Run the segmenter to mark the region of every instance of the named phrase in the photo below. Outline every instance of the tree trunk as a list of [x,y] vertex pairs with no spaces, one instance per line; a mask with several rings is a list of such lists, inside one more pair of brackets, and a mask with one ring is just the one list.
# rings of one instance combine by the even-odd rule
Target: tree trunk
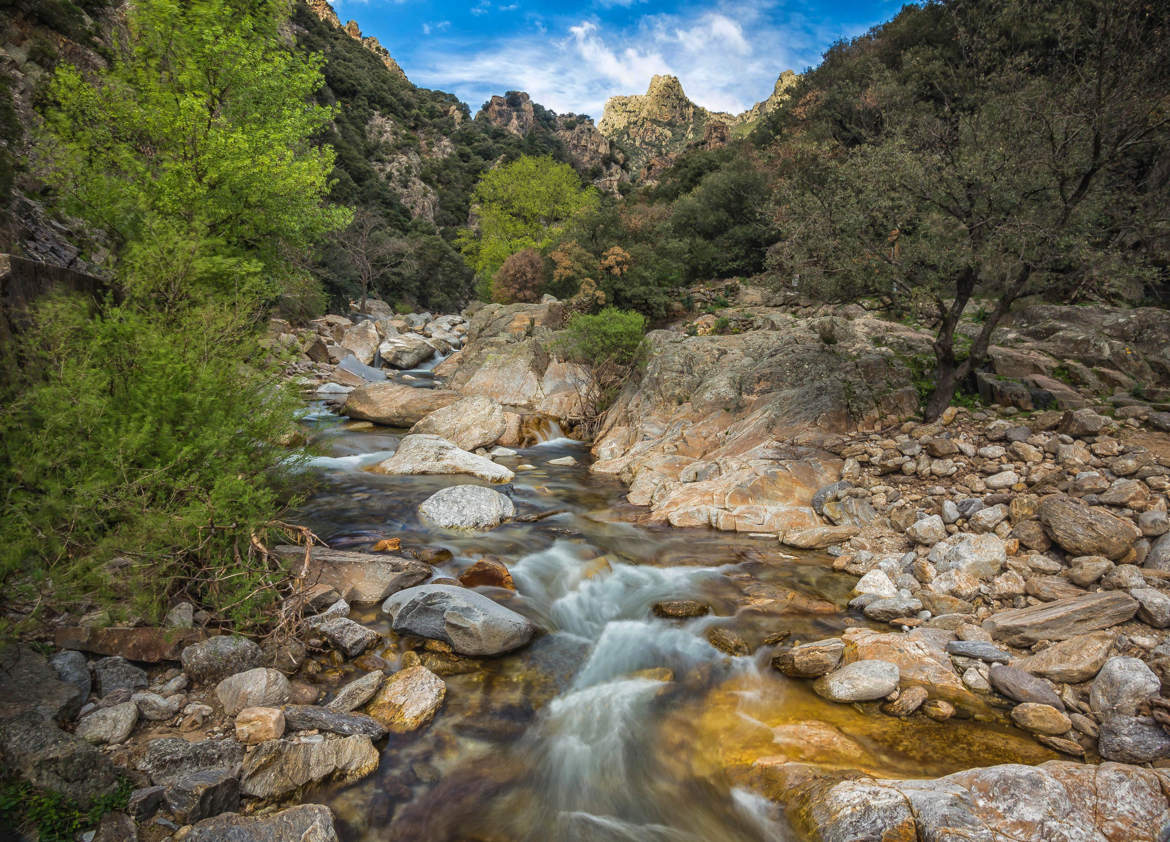
[[938,419],[946,408],[950,405],[958,386],[957,367],[952,360],[945,362],[940,361],[936,368],[936,384],[934,389],[928,397],[924,410],[924,421],[931,422]]

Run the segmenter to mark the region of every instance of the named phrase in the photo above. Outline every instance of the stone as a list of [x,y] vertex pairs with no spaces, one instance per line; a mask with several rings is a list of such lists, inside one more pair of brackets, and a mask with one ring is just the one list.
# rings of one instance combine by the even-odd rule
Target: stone
[[1039,509],[1039,516],[1053,541],[1070,554],[1076,556],[1100,555],[1113,560],[1121,559],[1141,536],[1140,530],[1129,520],[1117,516],[1100,507],[1090,507],[1083,502],[1063,495],[1052,495],[1042,500]]
[[[431,568],[423,562],[394,556],[387,553],[359,553],[314,547],[310,551],[310,556],[306,580],[329,586],[347,602],[359,605],[380,602],[391,594],[424,581],[431,576]],[[282,557],[297,561],[304,567],[305,548],[289,545],[278,545],[274,551]]]
[[994,490],[1001,490],[1010,488],[1021,482],[1020,477],[1015,471],[1007,470],[989,476],[984,480],[987,488]]
[[191,629],[194,625],[195,606],[189,602],[182,602],[170,608],[164,619],[164,625],[169,628]]
[[947,642],[946,651],[950,655],[977,659],[989,663],[1007,663],[1011,657],[1010,653],[988,642],[973,640],[955,640]]
[[967,690],[943,647],[950,635],[935,629],[915,629],[907,633],[883,633],[867,629],[853,628],[846,631],[842,636],[846,649],[843,661],[847,663],[863,660],[876,660],[892,663],[898,667],[901,687],[922,686],[928,690],[930,696],[944,699],[973,711],[982,710],[983,704]]
[[380,687],[384,679],[384,673],[380,671],[373,671],[349,683],[340,689],[331,701],[325,705],[326,709],[342,712],[347,712],[355,710],[371,699]]
[[166,802],[172,814],[181,823],[188,824],[226,812],[238,810],[240,806],[240,782],[233,770],[225,767],[214,767],[189,771],[174,778],[166,787]]
[[92,838],[87,842],[138,842],[138,832],[134,820],[125,813],[113,811],[105,813],[98,822],[97,827],[91,832]]
[[1066,574],[1069,580],[1078,586],[1087,587],[1098,581],[1116,566],[1113,562],[1101,556],[1085,556],[1072,559],[1068,570]]
[[428,359],[435,353],[435,348],[422,337],[416,334],[408,333],[389,337],[378,346],[377,351],[382,360],[391,366],[398,369],[412,369]]
[[906,531],[907,536],[915,543],[926,546],[934,545],[947,537],[946,527],[941,517],[937,515],[932,515],[920,519],[911,525]]
[[515,506],[508,497],[492,489],[476,485],[457,485],[442,489],[429,497],[419,505],[418,510],[423,521],[433,526],[450,529],[483,530],[494,528],[507,519],[515,516]]
[[411,434],[431,434],[444,438],[464,450],[471,451],[493,445],[503,437],[508,427],[507,416],[502,406],[489,398],[478,396],[462,398],[429,414],[411,428]]
[[163,721],[174,718],[179,712],[186,697],[181,693],[173,694],[165,698],[159,694],[147,691],[140,691],[133,694],[131,700],[137,705],[141,718],[151,721]]
[[1170,516],[1164,510],[1153,509],[1141,513],[1138,517],[1138,526],[1143,535],[1149,537],[1161,536],[1170,531]]
[[294,731],[307,730],[314,730],[347,736],[354,735],[362,735],[377,739],[385,735],[386,731],[379,722],[364,714],[337,711],[314,705],[286,705],[283,710],[287,728]]
[[156,785],[135,789],[129,795],[126,807],[127,814],[140,821],[145,821],[151,818],[165,802],[165,787]]
[[350,352],[364,365],[370,365],[374,360],[379,347],[380,337],[374,322],[366,320],[346,329],[339,343],[341,347]]
[[1170,737],[1153,718],[1124,715],[1113,715],[1101,721],[1098,739],[1098,751],[1104,759],[1126,763],[1148,763],[1170,757]]
[[955,715],[956,711],[955,707],[950,703],[942,699],[928,699],[921,707],[922,712],[928,717],[937,721],[945,721],[951,718]]
[[884,571],[875,568],[862,576],[853,589],[855,593],[864,594],[872,594],[881,598],[894,597],[898,595],[898,589]]
[[891,702],[887,702],[882,705],[882,711],[892,716],[901,717],[909,716],[920,708],[928,700],[928,691],[923,686],[909,686],[900,692],[897,699]]
[[242,816],[235,813],[225,813],[203,820],[192,826],[183,838],[183,842],[338,842],[332,814],[328,807],[316,804],[301,804],[270,815]]
[[281,738],[285,731],[286,723],[284,713],[277,707],[246,707],[238,713],[235,720],[235,738],[244,745],[252,745],[267,741]]
[[395,475],[444,474],[468,474],[490,482],[501,483],[511,482],[515,475],[511,470],[488,459],[462,450],[452,443],[438,436],[420,434],[406,436],[401,441],[395,454],[371,469],[378,473]]
[[411,427],[429,414],[451,404],[460,399],[460,395],[452,391],[441,389],[423,389],[397,383],[373,383],[356,389],[349,394],[341,410],[342,414],[352,419],[369,421],[378,424],[397,427]]
[[526,644],[535,632],[535,626],[525,617],[472,590],[448,585],[421,585],[398,592],[383,602],[382,610],[391,616],[393,630],[448,642],[457,653],[465,655],[495,655],[510,651]]
[[[933,548],[931,554],[939,572],[943,573],[953,570],[961,571],[970,575],[977,579],[990,579],[1001,571],[1007,556],[1003,541],[994,532],[975,535],[961,533],[952,537],[949,541]],[[943,552],[935,553],[941,548]]]
[[289,681],[283,673],[270,668],[255,668],[228,677],[219,682],[214,690],[227,716],[234,716],[245,708],[278,706],[285,703],[288,699],[290,691]]
[[1060,640],[1111,627],[1130,619],[1136,614],[1139,603],[1127,594],[1117,591],[1090,594],[1029,607],[998,612],[986,620],[983,625],[995,640],[1014,646],[1028,646],[1043,640]]
[[136,767],[146,774],[154,784],[169,785],[178,778],[194,770],[210,768],[235,768],[244,758],[244,747],[233,738],[211,739],[194,742],[175,737],[151,740]]
[[204,641],[190,645],[182,650],[180,658],[184,670],[195,683],[218,681],[229,676],[263,665],[263,653],[258,645],[243,637],[223,635],[209,638]]
[[1100,720],[1112,716],[1135,716],[1139,708],[1148,698],[1159,694],[1161,683],[1156,674],[1139,658],[1116,656],[1107,661],[1094,679],[1090,689],[1090,707]]
[[1015,667],[997,664],[990,667],[989,676],[991,686],[1002,695],[1017,702],[1030,702],[1048,705],[1063,711],[1065,706],[1050,682],[1045,679],[1033,675]]
[[510,590],[515,590],[515,586],[512,576],[505,564],[497,559],[489,557],[478,560],[465,570],[459,574],[458,580],[461,585],[468,588],[483,586],[504,588]]
[[329,735],[305,740],[280,739],[258,744],[244,759],[241,778],[241,791],[246,795],[257,798],[278,798],[293,792],[306,784],[321,781],[333,776],[340,776],[351,780],[366,776],[377,768],[379,756],[369,737],[360,735],[340,737]]
[[1165,628],[1170,627],[1170,596],[1155,589],[1142,587],[1130,590],[1130,595],[1138,601],[1139,605],[1137,615],[1140,620],[1156,628]]
[[692,600],[669,600],[655,603],[652,610],[656,616],[673,619],[686,619],[704,616],[710,613],[710,606],[704,603]]
[[1004,504],[987,507],[974,514],[969,520],[968,524],[970,529],[977,533],[991,532],[1008,517],[1008,509]]
[[1028,702],[1014,706],[1011,712],[1011,718],[1020,727],[1030,732],[1056,736],[1067,733],[1072,727],[1071,721],[1067,715],[1051,705]]
[[776,651],[772,658],[772,665],[785,675],[795,678],[815,678],[834,670],[840,663],[844,650],[844,642],[838,638],[831,638]]
[[923,606],[921,601],[911,596],[901,594],[894,597],[876,599],[866,605],[862,611],[867,618],[880,622],[889,622],[900,618],[911,617],[921,610]]
[[[61,723],[72,720],[80,710],[88,692],[83,696],[79,675],[74,676],[74,681],[64,681],[59,671],[38,652],[26,645],[10,644],[0,649],[0,719],[31,711]],[[84,674],[88,680],[88,671]]]
[[896,665],[886,661],[872,660],[860,660],[847,664],[836,670],[820,677],[814,683],[814,691],[821,696],[835,702],[847,702],[868,701],[883,698],[897,689],[900,677],[899,669]]
[[1059,432],[1074,437],[1094,436],[1101,432],[1108,423],[1108,419],[1100,415],[1088,407],[1067,411],[1062,418],[1058,428]]
[[1147,583],[1139,567],[1131,564],[1118,564],[1101,579],[1101,586],[1108,590],[1127,590],[1145,588]]
[[821,549],[842,543],[857,535],[859,531],[858,527],[851,525],[839,526],[817,526],[786,530],[780,540],[786,546],[801,549]]
[[46,713],[30,708],[0,718],[0,765],[7,774],[13,774],[37,787],[61,793],[85,807],[114,790],[118,783],[121,773],[106,756],[80,736],[62,731]]
[[1054,681],[1073,684],[1090,680],[1097,674],[1108,658],[1117,636],[1113,631],[1098,631],[1088,634],[1078,635],[1056,643],[1033,655],[1014,659],[1010,665],[1036,675]]
[[1077,597],[1085,593],[1083,589],[1074,585],[1062,576],[1052,575],[1043,575],[1039,576],[1029,576],[1026,582],[1025,592],[1029,595],[1046,602]]
[[[348,385],[342,387],[341,391],[328,390],[327,394],[341,394],[348,395],[356,388],[371,383],[383,383],[387,381],[387,376],[385,372],[373,367],[352,354],[348,354],[337,363],[335,376]],[[323,389],[318,388],[318,394]]]
[[150,663],[177,660],[185,647],[201,640],[206,636],[202,630],[192,629],[149,627],[97,627],[75,626],[58,628],[54,631],[55,643],[58,648],[79,650],[103,655],[120,656],[132,661]]
[[80,720],[75,730],[77,736],[94,745],[114,745],[122,743],[128,738],[139,718],[138,706],[132,700],[108,707],[97,709]]
[[726,654],[739,657],[751,654],[751,648],[742,636],[730,629],[722,627],[717,627],[709,630],[706,635],[706,639],[713,647]]
[[77,688],[80,694],[80,700],[83,704],[88,698],[92,688],[92,681],[87,661],[84,655],[80,652],[72,650],[64,650],[54,654],[48,661],[60,680]]
[[96,660],[93,665],[98,696],[103,698],[119,690],[128,690],[132,692],[139,689],[146,688],[149,684],[147,673],[142,669],[132,664],[120,656],[113,656]]
[[315,626],[315,631],[320,634],[336,649],[349,658],[355,658],[382,638],[376,631],[345,617],[332,617]]
[[391,732],[400,734],[415,731],[430,722],[442,704],[447,688],[444,681],[424,666],[419,665],[406,668],[391,676],[384,684],[366,710],[370,716]]

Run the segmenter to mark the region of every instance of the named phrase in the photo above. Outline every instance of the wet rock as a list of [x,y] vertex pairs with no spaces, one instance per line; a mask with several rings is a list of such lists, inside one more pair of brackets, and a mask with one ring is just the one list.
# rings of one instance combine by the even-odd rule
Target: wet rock
[[1054,542],[1071,555],[1078,556],[1100,555],[1115,560],[1124,556],[1142,535],[1132,521],[1115,516],[1102,507],[1091,507],[1076,499],[1062,495],[1052,495],[1041,500],[1039,515]]
[[410,427],[429,414],[458,400],[460,396],[454,392],[442,389],[420,389],[397,383],[375,383],[355,389],[350,393],[341,411],[347,417],[395,427]]
[[62,680],[58,672],[39,652],[22,645],[10,645],[0,650],[0,719],[16,715],[30,710],[59,722],[66,722],[74,718],[85,700],[79,678],[77,683]]
[[483,586],[504,588],[510,590],[515,590],[515,585],[511,575],[505,564],[497,559],[488,557],[478,560],[460,574],[458,579],[459,583],[468,588]]
[[1161,684],[1158,678],[1142,660],[1136,658],[1118,656],[1109,659],[1094,679],[1090,689],[1090,706],[1100,719],[1115,715],[1134,716],[1143,702],[1159,693]]
[[1098,740],[1098,751],[1104,759],[1127,763],[1147,763],[1170,757],[1170,736],[1152,718],[1126,715],[1115,715],[1107,718],[1100,725]]
[[385,736],[386,730],[378,721],[367,715],[336,711],[313,705],[288,705],[283,710],[287,727],[291,730],[317,730],[346,736],[355,735],[362,735],[375,739]]
[[216,685],[215,692],[227,715],[234,716],[245,708],[278,706],[285,703],[288,699],[290,691],[289,681],[283,673],[270,668],[256,668],[227,677]]
[[243,816],[233,813],[224,813],[195,824],[184,837],[183,842],[338,842],[331,811],[323,805],[301,804],[276,813],[260,816]]
[[59,792],[85,806],[114,789],[120,772],[100,751],[77,735],[64,732],[43,713],[34,709],[28,709],[0,719],[0,765],[7,774],[14,774],[40,788]]
[[1112,591],[1087,595],[1024,608],[998,612],[984,622],[984,627],[996,640],[1015,646],[1028,646],[1043,640],[1060,640],[1111,627],[1130,619],[1137,613],[1139,602],[1123,592]]
[[463,450],[470,451],[493,445],[505,434],[509,422],[501,405],[486,397],[476,396],[463,398],[431,413],[414,425],[409,432],[413,434],[430,434],[444,438]]
[[377,632],[346,617],[334,617],[323,622],[316,626],[315,630],[320,634],[336,649],[349,658],[354,658],[361,654],[368,648],[382,638]]
[[94,745],[115,745],[124,742],[129,736],[138,720],[139,714],[137,705],[133,702],[128,701],[105,708],[98,709],[79,720],[75,732],[77,736]]
[[1110,631],[1099,631],[1088,634],[1075,636],[1054,644],[1032,655],[1014,659],[1011,665],[1037,676],[1064,683],[1078,683],[1092,679],[1108,659],[1117,635]]
[[119,655],[100,659],[93,664],[98,696],[103,698],[119,690],[127,690],[132,691],[148,687],[149,682],[147,673],[142,669],[132,664]]
[[982,708],[982,702],[970,693],[955,670],[951,659],[943,649],[943,642],[950,636],[933,629],[916,629],[908,633],[882,633],[866,629],[854,628],[846,631],[842,637],[846,648],[843,661],[877,660],[892,663],[898,667],[902,689],[911,686],[924,686],[931,696],[944,699],[968,709],[975,710]]
[[371,469],[378,473],[394,475],[443,474],[467,474],[495,483],[512,482],[515,473],[485,457],[475,455],[459,448],[452,443],[438,436],[421,434],[407,436],[402,439],[396,454]]
[[878,599],[871,602],[864,607],[863,612],[867,618],[880,622],[889,622],[899,618],[913,617],[923,606],[921,601],[911,596],[903,594],[890,598]]
[[1014,667],[997,664],[991,667],[989,673],[990,683],[995,690],[1008,698],[1021,703],[1028,702],[1048,705],[1062,711],[1066,707],[1049,681]]
[[256,746],[245,759],[242,767],[241,790],[244,794],[258,798],[277,798],[292,792],[308,783],[321,781],[336,775],[351,779],[363,777],[374,771],[378,764],[378,754],[369,737],[357,735],[342,737],[328,736],[296,741],[288,739],[269,741]]
[[382,360],[392,367],[399,369],[412,369],[428,359],[435,353],[435,348],[422,337],[416,334],[408,333],[389,337],[378,346],[377,351]]
[[832,701],[841,702],[868,701],[883,698],[898,688],[900,674],[897,666],[886,661],[870,660],[859,660],[845,665],[831,673],[822,676],[814,682],[814,689],[817,694]]
[[844,542],[857,535],[859,530],[856,526],[848,525],[840,526],[815,526],[786,530],[781,539],[781,543],[790,547],[804,549],[820,549]]
[[1129,592],[1139,602],[1138,619],[1156,628],[1165,628],[1170,627],[1170,596],[1152,588],[1135,588]]
[[951,655],[973,658],[990,663],[1007,663],[1011,657],[1010,653],[987,642],[975,640],[954,640],[948,642],[946,646],[947,653]]
[[259,646],[246,638],[225,635],[211,638],[184,648],[180,657],[184,671],[197,683],[218,681],[229,676],[263,665],[263,654]]
[[956,712],[955,708],[951,703],[941,699],[930,699],[923,703],[921,710],[928,717],[939,722],[948,720],[954,716]]
[[1053,706],[1045,704],[1027,702],[1015,706],[1010,713],[1014,722],[1020,727],[1031,732],[1055,736],[1067,733],[1072,728],[1072,723],[1067,715]]
[[941,517],[937,515],[933,515],[919,519],[906,530],[907,536],[915,543],[926,546],[931,546],[945,539],[947,535],[945,525]]
[[653,612],[656,616],[673,619],[686,619],[704,616],[710,613],[710,608],[707,604],[692,600],[671,600],[654,603]]
[[749,655],[751,651],[747,642],[739,635],[729,629],[717,627],[709,631],[706,636],[709,643],[718,650],[732,656],[744,656]]
[[188,824],[226,812],[240,809],[240,781],[232,769],[220,767],[194,770],[177,776],[166,786],[166,801],[171,812],[180,823]]
[[844,643],[839,637],[805,644],[776,652],[772,660],[772,665],[787,676],[795,678],[816,678],[834,670],[840,662],[844,651]]
[[285,716],[281,709],[273,707],[248,707],[237,713],[235,721],[235,735],[237,740],[244,745],[252,745],[279,738],[283,735],[286,727]]
[[492,489],[475,485],[458,485],[444,488],[429,497],[419,505],[418,511],[424,521],[440,528],[455,529],[482,530],[494,528],[506,519],[515,516],[515,506],[508,497]]
[[374,671],[349,683],[339,690],[334,698],[324,706],[330,710],[344,712],[352,711],[362,706],[374,696],[384,680],[384,674],[380,671]]
[[393,733],[406,733],[416,730],[431,721],[445,698],[446,685],[438,676],[423,666],[414,666],[402,670],[388,678],[367,708],[367,713]]
[[928,692],[923,686],[909,686],[901,691],[897,699],[891,702],[887,702],[882,705],[882,710],[889,715],[899,717],[909,716],[920,708],[928,700]]
[[535,632],[535,626],[525,617],[470,589],[445,585],[422,585],[393,594],[382,606],[382,610],[391,616],[393,630],[448,642],[457,653],[465,655],[497,655],[525,645]]
[[137,768],[146,774],[154,784],[167,785],[179,776],[193,770],[209,768],[233,768],[244,759],[244,747],[233,739],[212,739],[194,742],[175,737],[152,740],[138,763]]
[[[382,553],[365,553],[331,550],[314,546],[310,552],[309,570],[306,578],[331,587],[347,602],[360,605],[379,602],[391,594],[424,581],[431,576],[431,568],[423,562]],[[303,564],[305,548],[291,545],[279,545],[274,550],[280,556]]]
[[55,654],[48,660],[60,680],[77,688],[80,694],[82,704],[88,698],[92,688],[92,681],[86,658],[81,652],[70,650],[63,650]]

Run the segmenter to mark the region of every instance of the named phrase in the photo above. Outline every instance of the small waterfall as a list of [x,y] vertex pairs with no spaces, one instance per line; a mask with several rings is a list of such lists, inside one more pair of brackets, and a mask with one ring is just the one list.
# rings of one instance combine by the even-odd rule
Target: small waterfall
[[521,436],[524,447],[554,444],[578,443],[567,436],[557,420],[549,416],[537,415],[531,415],[524,418],[522,422]]

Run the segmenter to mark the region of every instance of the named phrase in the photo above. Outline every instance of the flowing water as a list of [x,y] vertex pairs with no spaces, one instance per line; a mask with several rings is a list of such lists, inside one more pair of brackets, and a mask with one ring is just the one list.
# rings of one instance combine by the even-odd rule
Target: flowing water
[[[313,490],[299,517],[332,547],[366,549],[382,538],[399,537],[404,549],[445,548],[453,558],[436,566],[436,576],[453,576],[486,554],[505,560],[518,590],[480,589],[534,620],[542,632],[529,646],[464,673],[445,675],[447,698],[432,724],[415,734],[389,737],[378,772],[362,781],[325,786],[307,797],[333,806],[343,840],[377,840],[594,840],[600,842],[798,839],[774,803],[751,790],[753,761],[790,759],[893,776],[922,777],[1001,761],[1037,762],[1051,755],[1003,724],[896,720],[859,706],[829,704],[769,666],[770,640],[816,640],[865,622],[842,611],[854,578],[833,572],[824,556],[783,554],[775,541],[708,531],[638,525],[640,511],[626,504],[620,483],[588,473],[588,448],[548,430],[545,441],[500,461],[517,471],[514,483],[501,489],[513,498],[520,514],[567,510],[537,522],[511,523],[481,534],[427,529],[416,516],[418,503],[460,477],[386,477],[362,470],[393,452],[402,431],[356,429],[314,404],[303,419],[320,454],[308,466]],[[698,599],[712,606],[711,616],[682,621],[657,618],[651,606],[665,599]],[[720,625],[734,630],[752,646],[755,656],[730,657],[708,644],[707,635]],[[379,655],[396,668],[403,650],[375,606],[353,616],[389,636]],[[354,676],[352,665],[327,671],[321,679],[335,687]],[[577,466],[551,466],[548,461],[570,454]]]

